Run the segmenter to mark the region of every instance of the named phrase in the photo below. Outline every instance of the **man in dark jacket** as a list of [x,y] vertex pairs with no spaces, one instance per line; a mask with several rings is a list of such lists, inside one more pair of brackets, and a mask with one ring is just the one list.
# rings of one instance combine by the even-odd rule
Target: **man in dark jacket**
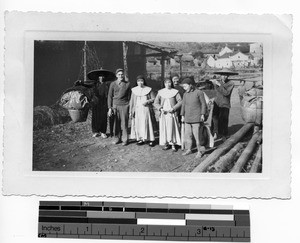
[[123,142],[122,145],[128,145],[128,130],[129,108],[129,103],[131,92],[130,82],[125,81],[123,69],[117,69],[116,74],[117,80],[111,83],[108,93],[108,117],[114,116],[114,133],[116,140],[112,143],[117,144]]
[[232,92],[234,85],[233,81],[232,81],[228,79],[228,75],[222,75],[221,77],[221,81],[213,80],[212,81],[215,87],[216,93],[216,97],[214,101],[213,113],[212,114],[213,126],[213,130],[214,138],[221,137],[224,139],[228,135],[228,131],[229,113],[231,105],[230,104],[230,100]]
[[202,155],[206,147],[200,145],[200,134],[199,134],[201,123],[204,122],[204,117],[207,108],[203,92],[197,89],[193,85],[193,81],[189,78],[185,78],[182,83],[183,87],[186,91],[183,96],[183,100],[181,110],[182,120],[185,124],[185,134],[184,134],[187,145],[187,150],[182,155],[188,155],[192,153],[191,148],[192,150],[192,139],[194,135],[194,139],[195,137],[198,152],[195,158],[201,158]]

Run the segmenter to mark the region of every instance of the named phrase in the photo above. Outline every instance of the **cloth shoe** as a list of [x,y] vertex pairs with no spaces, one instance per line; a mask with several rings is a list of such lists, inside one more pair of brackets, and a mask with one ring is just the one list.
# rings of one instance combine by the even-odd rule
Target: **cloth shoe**
[[101,133],[101,137],[105,139],[106,137],[107,139],[107,135],[105,133]]
[[181,155],[185,156],[193,153],[192,152],[191,150],[190,150],[188,150]]
[[161,149],[166,150],[167,150],[171,148],[171,146],[167,144],[168,145],[166,145]]
[[119,144],[121,143],[121,140],[119,139],[112,142],[112,144],[116,144],[114,145]]
[[93,133],[92,137],[94,137],[94,138],[99,136],[99,133]]
[[201,152],[197,152],[197,154],[195,158],[198,159],[200,159],[203,155],[203,153]]
[[150,147],[154,147],[155,145],[156,144],[152,141],[150,141],[149,144]]
[[125,140],[122,144],[122,146],[127,146],[129,144],[128,139],[126,142]]

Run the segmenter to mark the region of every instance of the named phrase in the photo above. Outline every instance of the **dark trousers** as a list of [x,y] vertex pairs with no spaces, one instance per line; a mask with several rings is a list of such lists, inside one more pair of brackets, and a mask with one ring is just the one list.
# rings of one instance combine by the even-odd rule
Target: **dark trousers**
[[226,136],[228,135],[228,131],[229,113],[230,109],[225,107],[219,107],[214,101],[214,105],[212,115],[212,122],[213,120],[212,129],[214,135],[215,133],[219,136]]
[[117,106],[113,108],[114,116],[114,129],[113,127],[115,137],[119,140],[122,140],[123,142],[128,141],[128,129],[129,111],[129,105],[125,105],[121,106]]
[[92,122],[91,120],[92,131],[93,133],[97,133],[101,132],[102,133],[106,133],[107,127],[107,105],[97,104],[92,107]]

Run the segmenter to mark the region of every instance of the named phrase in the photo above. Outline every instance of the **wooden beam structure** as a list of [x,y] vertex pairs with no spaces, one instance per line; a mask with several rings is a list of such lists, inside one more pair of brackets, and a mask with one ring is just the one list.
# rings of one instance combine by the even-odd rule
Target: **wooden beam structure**
[[194,169],[192,172],[205,172],[208,168],[211,165],[216,162],[219,158],[230,150],[234,145],[240,141],[243,137],[254,125],[254,123],[246,123],[241,129],[234,134],[228,139],[217,149],[212,153]]
[[252,154],[256,146],[260,136],[262,135],[260,134],[262,133],[258,132],[254,134],[251,139],[247,145],[247,146],[235,164],[231,171],[231,173],[237,173],[241,172],[243,168],[248,161]]
[[251,173],[256,173],[262,168],[260,168],[262,160],[262,145],[260,145],[258,151],[257,151],[255,159],[251,167],[250,172]]
[[239,155],[241,150],[243,149],[243,147],[242,143],[237,143],[230,151],[223,156],[214,164],[210,170],[210,171],[215,172],[225,172],[229,170],[233,165],[232,165],[235,160],[236,160],[238,155]]

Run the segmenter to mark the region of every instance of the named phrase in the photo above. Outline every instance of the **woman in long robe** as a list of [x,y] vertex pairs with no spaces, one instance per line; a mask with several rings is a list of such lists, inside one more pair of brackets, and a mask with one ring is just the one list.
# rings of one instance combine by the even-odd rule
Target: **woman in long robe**
[[140,75],[137,78],[137,87],[132,88],[132,92],[130,102],[129,115],[131,118],[131,132],[130,139],[137,139],[137,145],[142,145],[148,141],[149,141],[149,146],[154,146],[155,137],[154,136],[154,129],[153,129],[155,122],[154,118],[154,114],[152,105],[154,101],[155,97],[151,87],[146,86],[144,77]]
[[172,82],[169,78],[164,81],[165,88],[159,90],[154,102],[154,106],[160,111],[159,124],[159,144],[163,146],[163,150],[167,150],[172,147],[172,151],[177,151],[176,146],[180,146],[181,144],[180,129],[180,125],[178,121],[178,110],[180,109],[182,101],[179,91],[173,88],[174,87]]

